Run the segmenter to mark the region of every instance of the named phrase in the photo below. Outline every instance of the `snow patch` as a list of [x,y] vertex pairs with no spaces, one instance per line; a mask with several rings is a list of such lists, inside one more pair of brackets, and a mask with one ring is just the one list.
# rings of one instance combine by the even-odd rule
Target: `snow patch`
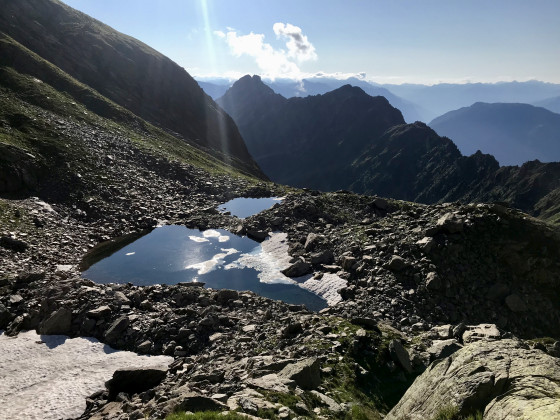
[[270,233],[270,237],[261,244],[260,250],[258,246],[253,252],[243,254],[235,261],[224,267],[225,269],[240,268],[238,269],[251,268],[257,271],[260,282],[274,284],[272,283],[294,284],[295,282],[281,273],[281,271],[289,266],[289,262],[291,258],[288,254],[287,233]]
[[73,418],[80,416],[86,408],[86,397],[105,388],[104,383],[111,378],[115,370],[123,368],[141,367],[152,368],[165,368],[174,359],[164,356],[140,356],[133,352],[117,351],[93,338],[84,337],[74,338],[58,335],[38,335],[33,331],[21,333],[16,337],[7,337],[0,331],[0,419],[32,419],[51,420]]
[[332,306],[340,302],[343,299],[337,291],[347,286],[347,281],[332,273],[324,273],[321,279],[315,279],[307,275],[300,283],[299,279],[295,279],[299,284],[299,286],[308,290],[316,294],[326,300],[328,305]]

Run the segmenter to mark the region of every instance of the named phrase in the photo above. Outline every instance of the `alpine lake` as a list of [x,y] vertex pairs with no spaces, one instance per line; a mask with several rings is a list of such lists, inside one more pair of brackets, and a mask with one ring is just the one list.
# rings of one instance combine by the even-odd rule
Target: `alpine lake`
[[[294,304],[303,304],[311,311],[319,311],[327,306],[326,300],[298,285],[299,283],[281,274],[282,267],[277,255],[263,250],[263,245],[247,237],[241,237],[221,229],[210,229],[202,231],[178,225],[166,225],[151,230],[125,236],[100,244],[91,250],[82,262],[82,276],[98,283],[130,283],[140,286],[159,284],[177,284],[181,282],[203,282],[205,286],[215,289],[231,289],[241,291],[249,290],[261,296]],[[228,212],[236,217],[244,218],[264,210],[281,201],[277,198],[256,199],[252,198],[237,198],[217,207],[221,211]]]

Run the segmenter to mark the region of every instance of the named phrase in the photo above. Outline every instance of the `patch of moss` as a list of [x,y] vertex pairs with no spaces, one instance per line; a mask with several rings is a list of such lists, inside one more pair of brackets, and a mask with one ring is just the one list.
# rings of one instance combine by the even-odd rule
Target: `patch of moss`
[[179,412],[171,414],[166,417],[166,420],[247,420],[248,417],[234,412],[230,412],[223,414],[219,412],[206,411],[205,412],[187,413],[183,412]]

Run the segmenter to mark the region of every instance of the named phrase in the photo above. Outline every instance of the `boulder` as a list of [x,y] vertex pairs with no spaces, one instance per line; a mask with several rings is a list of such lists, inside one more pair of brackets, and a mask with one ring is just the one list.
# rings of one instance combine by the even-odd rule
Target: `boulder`
[[437,230],[446,233],[452,234],[462,232],[464,227],[463,221],[458,218],[455,214],[451,213],[447,213],[438,219],[436,226]]
[[342,259],[341,264],[342,268],[347,271],[350,271],[355,264],[356,264],[357,260],[355,257],[351,256],[344,256]]
[[433,238],[427,236],[416,242],[417,246],[418,245],[422,251],[429,254],[435,245],[435,242]]
[[87,316],[94,319],[100,319],[110,315],[111,311],[110,307],[106,305],[96,308],[91,310],[87,312]]
[[435,272],[431,272],[427,274],[426,279],[426,288],[431,291],[434,291],[441,290],[442,286],[442,284],[441,280]]
[[221,304],[225,304],[231,301],[238,299],[239,295],[239,294],[236,290],[221,289],[216,293],[215,298],[217,302]]
[[387,268],[390,270],[398,272],[403,270],[407,265],[406,261],[401,257],[397,255],[393,255],[391,258],[390,262],[387,264]]
[[313,271],[312,265],[302,260],[298,260],[298,261],[282,271],[282,273],[288,277],[300,277],[309,274]]
[[25,252],[29,247],[29,246],[26,242],[7,236],[1,236],[0,239],[0,247],[11,250],[15,252]]
[[467,326],[465,331],[463,332],[462,337],[463,343],[467,344],[468,343],[481,340],[497,340],[501,338],[501,333],[495,324],[478,324],[480,325]]
[[422,375],[418,377],[399,402],[386,416],[384,420],[411,419],[433,419],[445,408],[453,407],[457,409],[457,416],[465,417],[478,412],[484,413],[484,419],[496,420],[517,419],[560,419],[560,359],[555,358],[539,350],[530,349],[520,341],[507,339],[498,341],[481,341],[467,345],[449,357],[433,363]]
[[392,359],[397,363],[408,373],[412,373],[412,367],[409,354],[404,348],[399,340],[393,339],[389,344],[388,348]]
[[254,240],[258,242],[262,242],[268,237],[268,233],[267,232],[254,229],[248,229],[247,228],[246,233],[249,238]]
[[295,322],[287,325],[281,332],[281,337],[284,338],[292,338],[298,335],[303,332],[303,328],[300,322]]
[[305,251],[313,251],[319,246],[323,243],[325,242],[325,238],[323,235],[319,235],[314,233],[309,233],[306,239],[304,246]]
[[332,251],[333,250],[326,250],[324,251],[311,254],[310,259],[311,264],[332,264],[334,261],[334,255]]
[[109,398],[114,399],[117,394],[121,392],[131,394],[143,392],[152,388],[159,384],[166,376],[167,370],[163,369],[149,368],[131,368],[129,369],[119,369],[114,372],[112,379],[106,382],[105,385],[109,392]]
[[168,407],[167,411],[171,412],[174,411],[189,411],[193,412],[202,411],[222,411],[228,409],[228,406],[215,399],[195,392],[185,392],[180,396],[169,401],[167,405]]
[[314,390],[310,392],[312,394],[320,400],[328,409],[330,411],[334,414],[340,416],[345,410],[342,406],[330,397],[315,390]]
[[437,340],[433,341],[431,346],[426,350],[430,355],[430,360],[432,361],[438,359],[444,358],[449,356],[463,347],[457,340],[453,339],[449,339],[445,340]]
[[444,325],[433,327],[431,331],[440,339],[448,339],[453,337],[453,329],[451,325],[447,324],[445,325]]
[[44,321],[39,324],[38,333],[41,334],[51,335],[56,334],[67,334],[70,332],[72,321],[72,312],[66,308],[62,307],[58,309],[58,310],[51,314],[51,316]]
[[116,341],[126,330],[128,327],[130,322],[128,316],[122,316],[113,322],[113,324],[106,330],[105,337],[107,341],[112,342]]
[[289,364],[278,373],[279,378],[284,378],[295,381],[296,385],[305,390],[311,390],[316,388],[321,384],[320,369],[320,364],[318,358],[308,358],[295,363]]

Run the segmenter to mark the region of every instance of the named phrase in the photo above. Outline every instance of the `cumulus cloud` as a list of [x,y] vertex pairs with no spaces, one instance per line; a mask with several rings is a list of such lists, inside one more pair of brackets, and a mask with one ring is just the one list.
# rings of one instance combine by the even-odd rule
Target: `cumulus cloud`
[[288,56],[294,58],[299,61],[316,60],[317,58],[314,46],[309,42],[307,36],[303,35],[301,28],[288,23],[287,24],[281,23],[275,23],[273,26],[273,30],[277,37],[287,39],[286,47],[288,48]]
[[234,56],[240,57],[246,55],[254,58],[256,63],[266,77],[274,78],[278,77],[301,78],[301,72],[298,63],[317,59],[317,55],[314,47],[302,32],[301,28],[290,24],[278,23],[273,24],[273,30],[278,38],[286,40],[286,49],[277,49],[265,41],[265,35],[252,33],[244,35],[239,35],[235,29],[228,28],[227,32],[219,31],[214,31],[214,34],[218,37],[225,40]]

